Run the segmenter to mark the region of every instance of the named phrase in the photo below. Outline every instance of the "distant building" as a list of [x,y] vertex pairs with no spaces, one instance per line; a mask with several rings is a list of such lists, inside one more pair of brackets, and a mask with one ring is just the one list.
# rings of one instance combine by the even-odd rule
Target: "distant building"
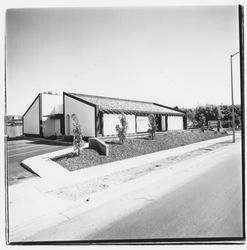
[[6,131],[9,138],[17,137],[23,135],[23,125],[22,116],[18,115],[7,115],[6,118]]
[[158,131],[179,130],[186,129],[186,116],[185,112],[156,103],[115,98],[89,95],[74,93],[68,93],[64,92],[63,96],[59,95],[45,94],[39,94],[23,116],[24,126],[24,134],[29,135],[34,135],[47,137],[53,135],[57,135],[61,134],[67,136],[73,136],[72,130],[73,128],[71,117],[75,113],[82,127],[84,136],[89,137],[94,137],[116,135],[116,124],[119,124],[119,116],[122,112],[126,115],[128,126],[127,134],[132,134],[145,133],[148,129],[148,114],[155,114],[158,127]]

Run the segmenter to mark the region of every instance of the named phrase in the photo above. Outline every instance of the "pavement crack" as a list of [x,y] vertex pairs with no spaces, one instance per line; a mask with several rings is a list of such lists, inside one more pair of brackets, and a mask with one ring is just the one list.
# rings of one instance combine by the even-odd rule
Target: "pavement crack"
[[66,215],[61,212],[59,212],[59,216],[60,215],[64,217],[68,220],[72,219],[70,217]]
[[157,200],[153,199],[144,197],[137,197],[139,198],[135,198],[135,200],[145,200],[150,202],[154,202]]

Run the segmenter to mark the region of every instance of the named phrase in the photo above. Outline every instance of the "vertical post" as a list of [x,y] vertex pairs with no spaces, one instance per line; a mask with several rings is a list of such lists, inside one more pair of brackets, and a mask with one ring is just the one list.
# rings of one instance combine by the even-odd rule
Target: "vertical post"
[[[240,63],[240,73],[241,93],[241,110],[242,114],[241,115],[241,142],[242,148],[241,146],[242,154],[242,191],[243,189],[242,196],[242,200],[245,201],[245,194],[246,196],[245,189],[245,158],[245,114],[245,92],[244,85],[245,81],[244,72],[245,67],[244,66],[244,14],[244,6],[240,5],[238,6],[239,26],[239,41],[240,55],[239,59]],[[243,216],[242,225],[243,232],[242,234],[244,238],[246,234],[245,225],[246,223],[245,216]],[[245,202],[242,202],[242,211],[245,211]]]
[[232,141],[234,144],[235,140],[235,120],[234,105],[233,90],[233,79],[232,64],[232,59],[233,55],[230,55],[231,71],[231,91],[232,107],[232,127],[233,137],[233,141]]

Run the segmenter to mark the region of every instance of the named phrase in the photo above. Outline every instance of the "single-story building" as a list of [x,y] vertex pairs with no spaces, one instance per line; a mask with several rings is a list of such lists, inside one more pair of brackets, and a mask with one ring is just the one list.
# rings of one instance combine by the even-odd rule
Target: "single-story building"
[[23,116],[23,135],[40,136],[49,137],[55,135],[61,135],[63,131],[64,122],[63,117],[63,96],[56,94],[40,93],[34,100],[27,110]]
[[64,135],[68,136],[72,135],[72,126],[71,115],[75,113],[83,129],[84,136],[92,137],[116,135],[116,125],[119,124],[119,115],[124,112],[128,123],[128,128],[127,133],[130,134],[145,133],[149,128],[148,115],[153,113],[156,117],[156,120],[158,131],[177,130],[186,129],[186,116],[185,112],[168,107],[160,104],[148,102],[122,99],[116,98],[97,96],[73,93],[63,93],[64,116],[64,129],[65,127]]
[[42,93],[38,95],[23,116],[23,120],[24,126],[23,133],[27,135],[34,135],[47,137],[61,134],[67,136],[72,136],[73,125],[71,117],[73,113],[76,115],[83,130],[83,136],[88,137],[112,136],[116,135],[116,125],[119,124],[119,117],[121,113],[125,114],[128,124],[127,134],[132,134],[145,133],[149,129],[148,114],[155,114],[158,131],[179,130],[186,129],[186,115],[183,111],[165,106],[160,104],[149,102],[131,100],[108,97],[63,92],[63,95],[46,94]]

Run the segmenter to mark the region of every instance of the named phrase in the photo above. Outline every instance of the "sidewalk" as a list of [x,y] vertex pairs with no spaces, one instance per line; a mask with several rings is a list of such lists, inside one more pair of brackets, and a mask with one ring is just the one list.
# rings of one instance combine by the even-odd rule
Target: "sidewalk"
[[104,176],[114,173],[140,166],[144,164],[153,163],[165,158],[185,153],[201,148],[206,148],[213,144],[220,143],[226,141],[231,141],[232,137],[230,136],[222,137],[210,140],[200,142],[166,150],[153,153],[131,158],[109,163],[99,165],[74,171],[69,171],[50,159],[73,152],[73,148],[64,149],[62,150],[29,158],[23,161],[22,163],[40,176],[41,178],[40,182],[35,182],[36,187],[43,192],[47,192],[52,190],[66,186],[70,186],[74,184],[79,183]]
[[[67,171],[66,174],[53,176],[54,183],[51,182],[51,176],[33,180],[27,181],[23,183],[9,186],[9,217],[10,239],[11,242],[21,241],[33,234],[67,220],[86,209],[91,209],[101,202],[105,202],[113,196],[121,193],[126,192],[126,188],[117,187],[116,189],[108,190],[94,194],[91,198],[89,204],[84,198],[78,201],[58,198],[54,196],[49,195],[49,191],[56,189],[62,186],[70,186],[76,183],[85,181],[118,172],[148,163],[154,163],[159,160],[172,156],[195,150],[200,148],[204,148],[214,144],[226,141],[231,141],[231,136],[225,136],[227,137],[218,138],[213,140],[205,141],[173,149],[146,155],[93,167],[72,172]],[[141,178],[140,178],[133,182],[123,184],[124,186],[128,185],[127,191],[129,192],[137,186],[137,183],[143,185]],[[150,181],[150,177],[148,175],[144,178]],[[42,158],[47,160],[47,154]],[[108,194],[103,196],[102,198],[102,193]],[[164,168],[164,173],[168,173]]]

